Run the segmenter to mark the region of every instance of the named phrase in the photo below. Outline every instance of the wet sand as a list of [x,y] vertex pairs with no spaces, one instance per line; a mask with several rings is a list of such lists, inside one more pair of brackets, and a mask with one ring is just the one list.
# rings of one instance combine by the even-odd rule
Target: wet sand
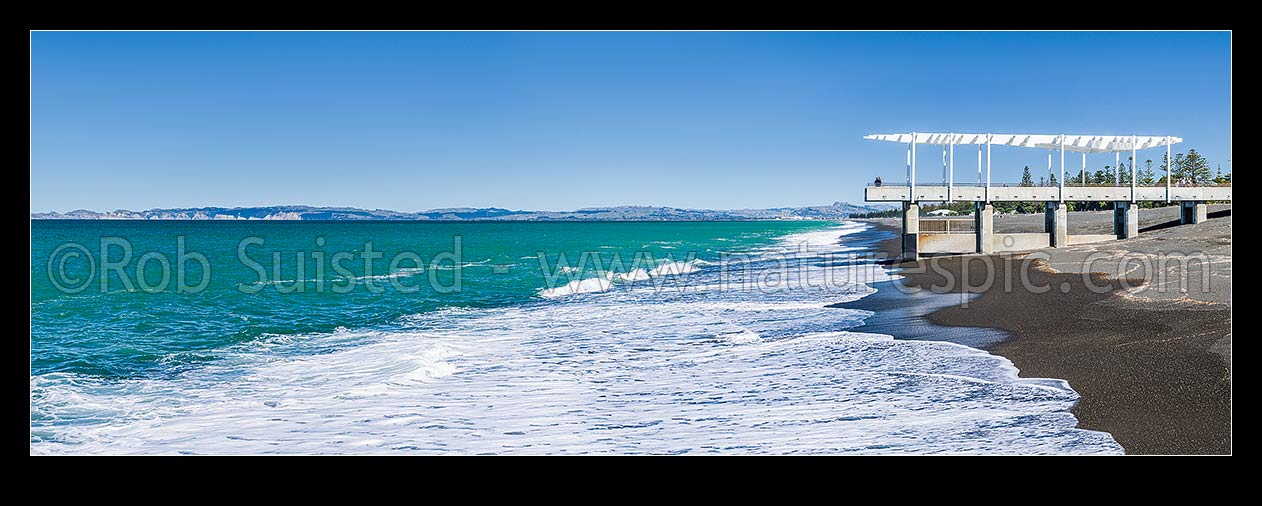
[[[982,348],[1012,360],[1024,377],[1065,378],[1082,397],[1073,410],[1081,428],[1110,432],[1129,454],[1226,454],[1231,452],[1231,249],[1230,207],[1212,207],[1209,222],[1177,227],[1177,209],[1141,210],[1141,236],[1131,239],[1014,254],[946,256],[904,263],[900,288],[878,286],[878,293],[844,306],[878,311],[878,317],[856,331],[879,332],[907,339],[942,338]],[[1107,233],[1111,228],[1111,213],[1069,213],[1070,233]],[[1041,231],[1042,214],[996,218],[996,231]],[[897,220],[869,220],[884,228],[888,237],[877,246],[891,256],[898,254]],[[916,288],[927,290],[922,296],[901,293]],[[943,325],[952,330],[937,333],[931,325]]]

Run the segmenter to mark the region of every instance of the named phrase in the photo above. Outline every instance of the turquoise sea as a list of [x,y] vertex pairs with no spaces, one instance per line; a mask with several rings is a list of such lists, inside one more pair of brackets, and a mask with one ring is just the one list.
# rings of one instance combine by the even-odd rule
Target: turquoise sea
[[529,222],[33,221],[31,261],[31,453],[44,454],[420,453],[424,454],[731,453],[1120,453],[1108,434],[1079,430],[1069,410],[1078,396],[1060,380],[1019,379],[1008,361],[965,346],[850,332],[872,313],[824,306],[863,297],[891,274],[864,255],[879,232],[854,222]]

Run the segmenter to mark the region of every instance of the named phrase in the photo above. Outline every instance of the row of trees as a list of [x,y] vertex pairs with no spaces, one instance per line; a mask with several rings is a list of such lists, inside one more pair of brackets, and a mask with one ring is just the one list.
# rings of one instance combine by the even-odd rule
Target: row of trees
[[863,213],[853,213],[848,216],[851,218],[896,218],[901,217],[901,209],[894,208],[882,211]]
[[[1224,174],[1220,165],[1216,172],[1211,171],[1207,160],[1194,149],[1174,155],[1172,180],[1173,184],[1189,186],[1215,186],[1231,184],[1231,172]],[[1114,185],[1130,185],[1131,167],[1135,162],[1130,156],[1124,161],[1120,162],[1116,169],[1109,165],[1093,172],[1076,171],[1072,173],[1066,173],[1066,186],[1091,185],[1101,186]],[[1137,186],[1165,186],[1166,156],[1162,155],[1162,162],[1155,170],[1151,159],[1144,161],[1144,166],[1135,172]],[[1055,174],[1049,174],[1035,182],[1029,166],[1025,166],[1020,186],[1058,186],[1058,181]]]
[[[1231,184],[1231,172],[1224,174],[1220,165],[1216,172],[1212,172],[1206,159],[1192,148],[1186,153],[1175,153],[1171,180],[1174,185],[1189,186],[1218,186]],[[1065,186],[1091,185],[1102,186],[1131,184],[1131,164],[1136,163],[1130,156],[1125,161],[1121,162],[1115,171],[1110,165],[1093,172],[1066,174]],[[1143,168],[1135,170],[1136,186],[1165,186],[1167,157],[1163,154],[1160,166],[1154,170],[1152,159],[1145,160]],[[1044,212],[1044,203],[1003,202],[994,204],[996,211],[1021,213]],[[1030,168],[1025,166],[1020,186],[1059,186],[1056,174],[1050,174],[1045,178],[1041,177],[1035,183]],[[1113,208],[1113,202],[1102,201],[1098,202],[1066,202],[1068,211],[1108,210]],[[1138,202],[1141,208],[1165,207],[1171,202]]]

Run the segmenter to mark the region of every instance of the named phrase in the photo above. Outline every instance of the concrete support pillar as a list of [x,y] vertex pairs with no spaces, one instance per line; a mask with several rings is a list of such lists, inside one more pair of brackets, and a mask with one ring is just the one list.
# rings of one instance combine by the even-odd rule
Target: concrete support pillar
[[1138,236],[1138,219],[1139,207],[1134,203],[1123,201],[1114,202],[1115,206],[1114,213],[1114,234],[1120,239],[1132,238]]
[[1207,205],[1202,201],[1181,201],[1181,220],[1182,224],[1192,224],[1201,223],[1207,220]]
[[919,240],[919,204],[904,201],[903,204],[903,213],[902,260],[906,261],[911,260],[918,260]]
[[994,228],[993,223],[993,207],[990,203],[978,201],[975,205],[974,215],[975,219],[976,253],[987,254],[993,253],[993,246],[994,242],[993,235]]
[[1046,203],[1045,220],[1045,228],[1049,235],[1049,242],[1051,247],[1065,247],[1067,244],[1067,216],[1065,204],[1060,202],[1052,201]]

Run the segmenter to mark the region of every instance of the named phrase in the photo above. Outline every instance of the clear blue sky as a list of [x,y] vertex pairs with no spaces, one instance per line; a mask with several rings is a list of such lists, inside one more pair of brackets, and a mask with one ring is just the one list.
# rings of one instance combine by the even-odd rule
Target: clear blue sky
[[[862,185],[876,176],[902,181],[904,147],[861,139],[864,133],[922,131],[1175,135],[1226,170],[1231,156],[1230,33],[677,33],[613,32],[426,33],[36,32],[31,35],[31,211],[299,204],[414,210],[460,206],[561,210],[589,206],[633,204],[720,208],[808,205],[862,200]],[[1046,154],[1009,147],[995,150],[994,181],[1017,181],[1022,165],[1045,169]],[[976,152],[956,151],[959,172],[975,171]],[[1110,154],[1089,159],[1093,168],[1114,163]],[[1140,156],[1160,160],[1156,149]]]

